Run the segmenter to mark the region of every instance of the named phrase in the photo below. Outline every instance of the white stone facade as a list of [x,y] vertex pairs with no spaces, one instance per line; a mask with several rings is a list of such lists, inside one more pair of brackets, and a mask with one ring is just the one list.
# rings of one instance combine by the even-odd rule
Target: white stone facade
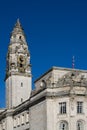
[[30,88],[31,84],[31,77],[28,77],[16,75],[13,75],[7,79],[6,82],[6,86],[7,96],[6,94],[7,100],[7,107],[9,108],[17,106],[28,99],[29,99],[31,90],[31,86]]
[[10,40],[10,44],[8,48],[7,58],[6,77],[5,81],[6,83],[6,108],[0,110],[0,130],[87,130],[87,71],[81,70],[71,69],[65,68],[53,67],[45,73],[39,78],[35,81],[35,89],[31,91],[32,85],[32,78],[30,60],[30,55],[25,37],[25,36],[20,23],[19,20],[18,20],[12,32],[12,34]]

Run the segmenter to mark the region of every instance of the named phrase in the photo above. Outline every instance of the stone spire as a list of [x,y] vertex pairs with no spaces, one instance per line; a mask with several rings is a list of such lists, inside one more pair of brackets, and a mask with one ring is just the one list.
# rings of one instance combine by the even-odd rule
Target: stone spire
[[15,25],[11,34],[10,41],[11,44],[15,42],[15,43],[18,42],[22,42],[23,41],[26,45],[26,39],[24,31],[24,29],[23,29],[19,19],[17,19],[17,21]]
[[26,74],[29,75],[30,73],[30,54],[26,40],[25,36],[24,31],[19,20],[20,19],[18,19],[15,25],[11,34],[10,41],[10,43],[8,47],[7,57],[7,61],[6,74],[6,79],[12,72],[13,74],[13,72],[17,74],[18,72],[18,74],[22,72],[22,74]]
[[24,35],[24,31],[23,30],[25,29],[23,29],[19,19],[17,19],[17,21],[12,32],[12,34],[15,33],[23,33]]
[[18,28],[22,27],[20,21],[18,17],[16,24],[15,23],[15,27],[20,27]]

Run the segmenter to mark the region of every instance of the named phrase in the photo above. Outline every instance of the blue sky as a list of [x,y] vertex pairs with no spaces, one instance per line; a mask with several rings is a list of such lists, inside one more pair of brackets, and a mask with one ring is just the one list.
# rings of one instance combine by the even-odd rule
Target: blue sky
[[13,1],[11,0],[5,1],[7,0],[1,0],[0,3],[0,62],[1,60],[0,69],[0,107],[4,107],[5,105],[5,83],[4,83],[6,64],[6,57],[7,49],[9,44],[10,34],[16,22],[17,18],[19,18],[24,29],[29,47],[29,48],[31,55],[32,72],[33,76],[33,81],[46,71],[53,66],[72,68],[72,57],[74,54],[75,58],[75,68],[78,69],[83,69],[87,70],[87,1],[85,0],[21,0],[17,0]]

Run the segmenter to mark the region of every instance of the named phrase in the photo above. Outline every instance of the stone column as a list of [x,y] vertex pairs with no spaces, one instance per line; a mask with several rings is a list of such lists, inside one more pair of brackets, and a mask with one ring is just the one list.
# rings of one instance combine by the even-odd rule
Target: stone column
[[6,130],[13,130],[13,117],[12,119],[13,110],[7,110],[6,119]]

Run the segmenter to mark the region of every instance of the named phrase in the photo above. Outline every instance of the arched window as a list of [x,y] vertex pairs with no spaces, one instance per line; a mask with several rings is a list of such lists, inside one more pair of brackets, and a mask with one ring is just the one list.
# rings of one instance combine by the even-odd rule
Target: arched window
[[83,121],[77,121],[77,130],[84,130],[84,128]]
[[62,121],[61,123],[60,121],[60,127],[59,125],[60,129],[58,130],[68,130],[68,123],[66,121]]
[[23,36],[19,36],[20,41],[22,37]]

